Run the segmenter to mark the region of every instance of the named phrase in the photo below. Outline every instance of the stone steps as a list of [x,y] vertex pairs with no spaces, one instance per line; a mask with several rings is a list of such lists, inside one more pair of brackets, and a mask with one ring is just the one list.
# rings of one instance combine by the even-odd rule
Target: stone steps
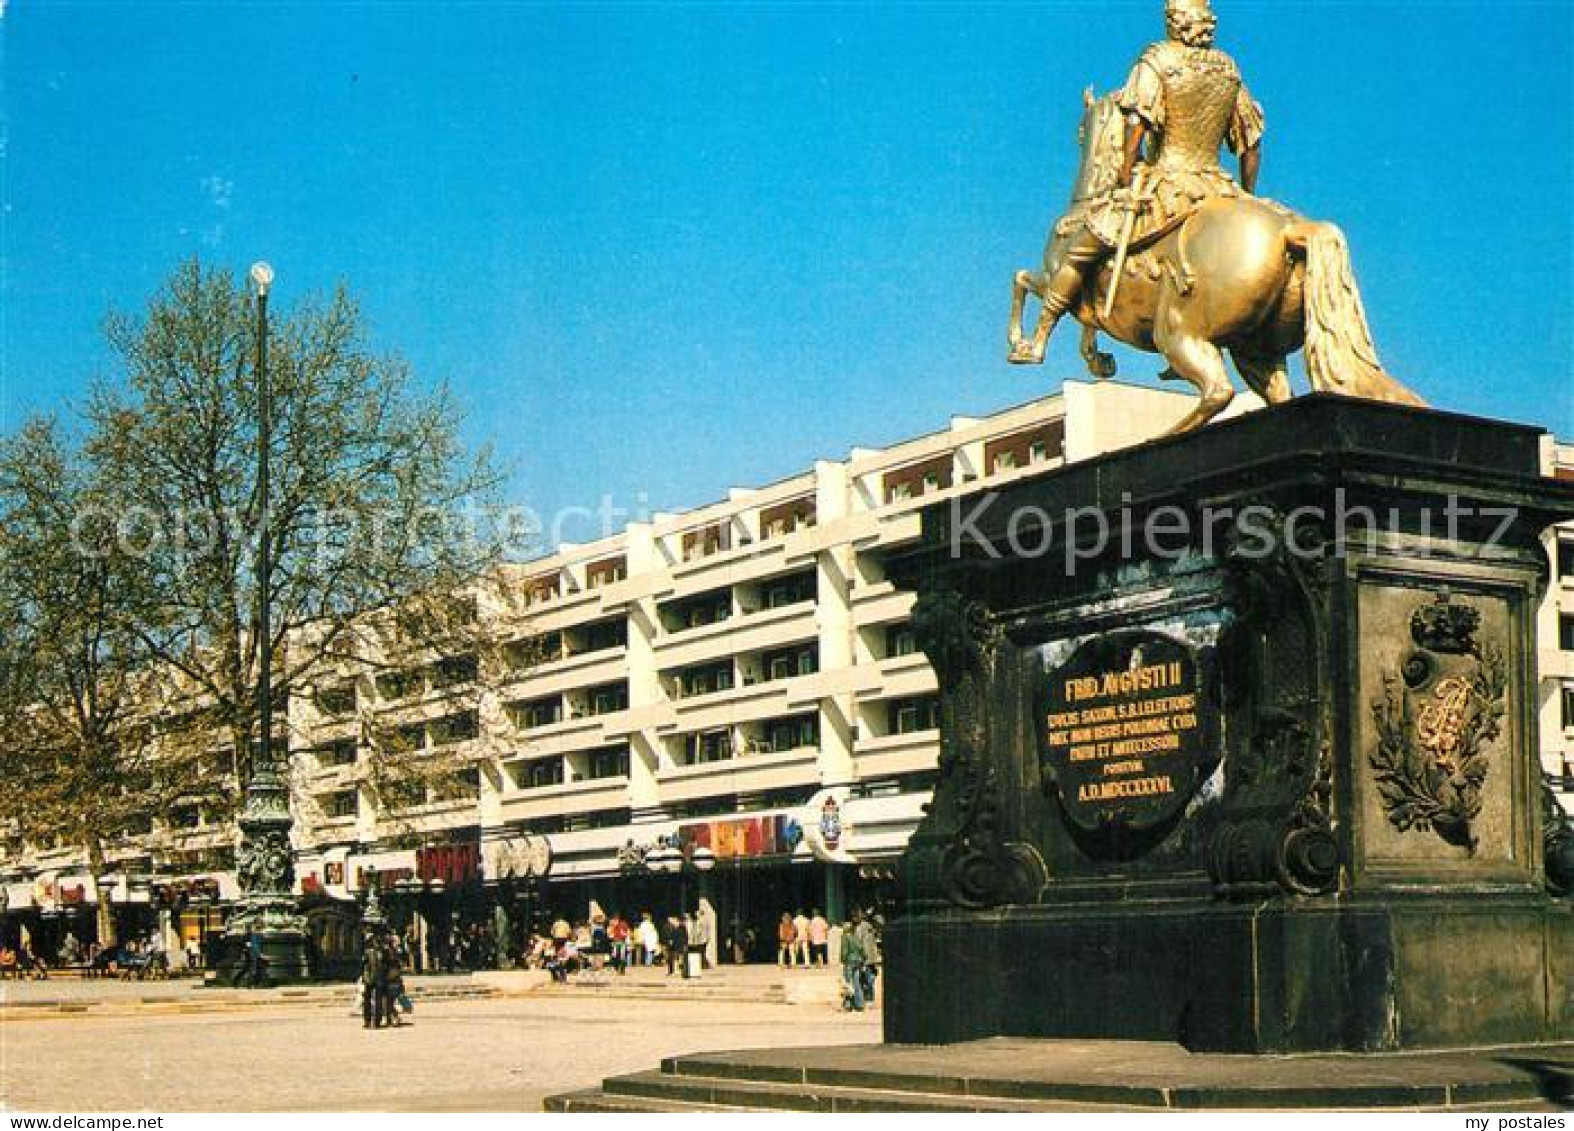
[[666,1059],[657,1070],[608,1078],[600,1088],[547,1098],[547,1111],[1049,1112],[1339,1110],[1406,1111],[1556,1111],[1573,1100],[1574,1064],[1569,1046],[1498,1050],[1403,1055],[1272,1057],[1191,1055],[1176,1047],[1138,1043],[985,1041],[952,1046],[841,1046],[695,1055]]
[[[1069,1110],[1070,1105],[1051,1101],[1015,1100],[1000,1097],[968,1096],[908,1090],[816,1084],[810,1085],[652,1071],[607,1079],[601,1090],[611,1097],[648,1099],[668,1104],[682,1103],[701,1107],[734,1110],[814,1112],[819,1113],[884,1112],[912,1113],[963,1112],[1036,1112]],[[1094,1111],[1143,1110],[1138,1108],[1098,1105]]]

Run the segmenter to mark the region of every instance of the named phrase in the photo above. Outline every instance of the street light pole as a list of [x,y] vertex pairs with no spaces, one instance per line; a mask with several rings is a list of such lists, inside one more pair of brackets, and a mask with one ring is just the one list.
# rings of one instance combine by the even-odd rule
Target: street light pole
[[260,729],[257,758],[261,764],[272,765],[272,688],[270,476],[271,418],[271,392],[267,369],[268,322],[267,304],[274,272],[266,262],[259,262],[251,268],[250,276],[256,287],[257,301],[256,361],[258,418],[257,488],[259,503],[257,567],[258,606],[256,620],[259,636],[258,712]]
[[247,775],[240,818],[241,841],[236,854],[236,873],[242,892],[227,932],[231,940],[231,971],[255,984],[303,981],[309,978],[305,923],[296,909],[289,785],[273,750],[271,583],[272,574],[270,492],[271,396],[268,362],[267,299],[274,275],[269,264],[258,262],[249,271],[257,296],[256,354],[258,539],[255,582],[258,603],[254,619],[258,660],[257,709],[259,732]]

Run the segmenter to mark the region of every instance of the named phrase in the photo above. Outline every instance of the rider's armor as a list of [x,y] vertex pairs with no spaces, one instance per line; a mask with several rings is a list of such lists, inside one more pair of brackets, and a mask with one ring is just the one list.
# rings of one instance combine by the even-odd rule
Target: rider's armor
[[[1152,198],[1139,210],[1131,242],[1138,245],[1175,227],[1211,196],[1244,196],[1244,189],[1220,166],[1219,155],[1222,144],[1238,155],[1257,145],[1265,129],[1261,109],[1251,98],[1230,55],[1213,48],[1193,48],[1171,40],[1150,45],[1135,65],[1119,100],[1122,111],[1140,118],[1158,141],[1149,163],[1143,196]],[[1126,213],[1106,197],[1091,206],[1086,221],[1093,234],[1108,246],[1117,243]]]
[[[1132,229],[1131,246],[1136,249],[1178,226],[1209,197],[1246,195],[1237,182],[1219,165],[1219,150],[1226,143],[1237,156],[1257,145],[1265,129],[1262,111],[1246,90],[1234,60],[1223,51],[1167,40],[1149,46],[1134,66],[1118,101],[1123,112],[1141,119],[1151,133],[1150,156],[1140,205]],[[1056,232],[1067,237],[1058,269],[1050,276],[1044,299],[1047,314],[1056,319],[1074,303],[1086,273],[1102,261],[1121,237],[1130,206],[1111,189],[1061,220]]]

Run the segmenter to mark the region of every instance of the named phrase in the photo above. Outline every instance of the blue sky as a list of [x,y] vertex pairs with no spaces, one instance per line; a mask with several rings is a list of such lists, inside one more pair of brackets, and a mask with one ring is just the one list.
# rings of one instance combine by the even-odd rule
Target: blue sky
[[[880,445],[1038,395],[1081,373],[1073,332],[1060,333],[1044,369],[1008,367],[1002,342],[1011,273],[1033,263],[1070,186],[1081,88],[1116,86],[1143,45],[1162,33],[1162,3],[788,4],[49,3],[11,0],[0,19],[4,118],[0,426],[63,405],[113,369],[98,328],[108,307],[137,308],[180,260],[193,254],[237,270],[266,257],[278,271],[277,303],[345,280],[361,300],[376,339],[459,391],[474,440],[491,442],[513,474],[511,495],[546,513],[608,494],[622,506],[686,507],[717,499],[729,485],[767,482],[858,445]],[[1379,347],[1391,370],[1440,407],[1537,423],[1574,438],[1574,5],[1551,3],[1293,3],[1216,0],[1222,46],[1234,53],[1269,120],[1261,192],[1346,228]],[[1151,356],[1123,354],[1122,376],[1149,381],[1161,366]]]

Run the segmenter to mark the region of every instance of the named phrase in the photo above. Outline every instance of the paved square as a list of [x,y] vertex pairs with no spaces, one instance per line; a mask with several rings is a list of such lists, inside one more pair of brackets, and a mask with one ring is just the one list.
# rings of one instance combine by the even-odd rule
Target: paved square
[[343,1110],[537,1110],[547,1094],[595,1086],[605,1076],[654,1068],[663,1056],[709,1050],[872,1042],[879,1039],[879,1014],[843,1015],[830,1006],[627,999],[578,988],[528,997],[421,1002],[408,1029],[367,1031],[343,1008],[299,1005],[168,1016],[88,1015],[0,1021],[0,1102],[11,1109],[68,1111]]

